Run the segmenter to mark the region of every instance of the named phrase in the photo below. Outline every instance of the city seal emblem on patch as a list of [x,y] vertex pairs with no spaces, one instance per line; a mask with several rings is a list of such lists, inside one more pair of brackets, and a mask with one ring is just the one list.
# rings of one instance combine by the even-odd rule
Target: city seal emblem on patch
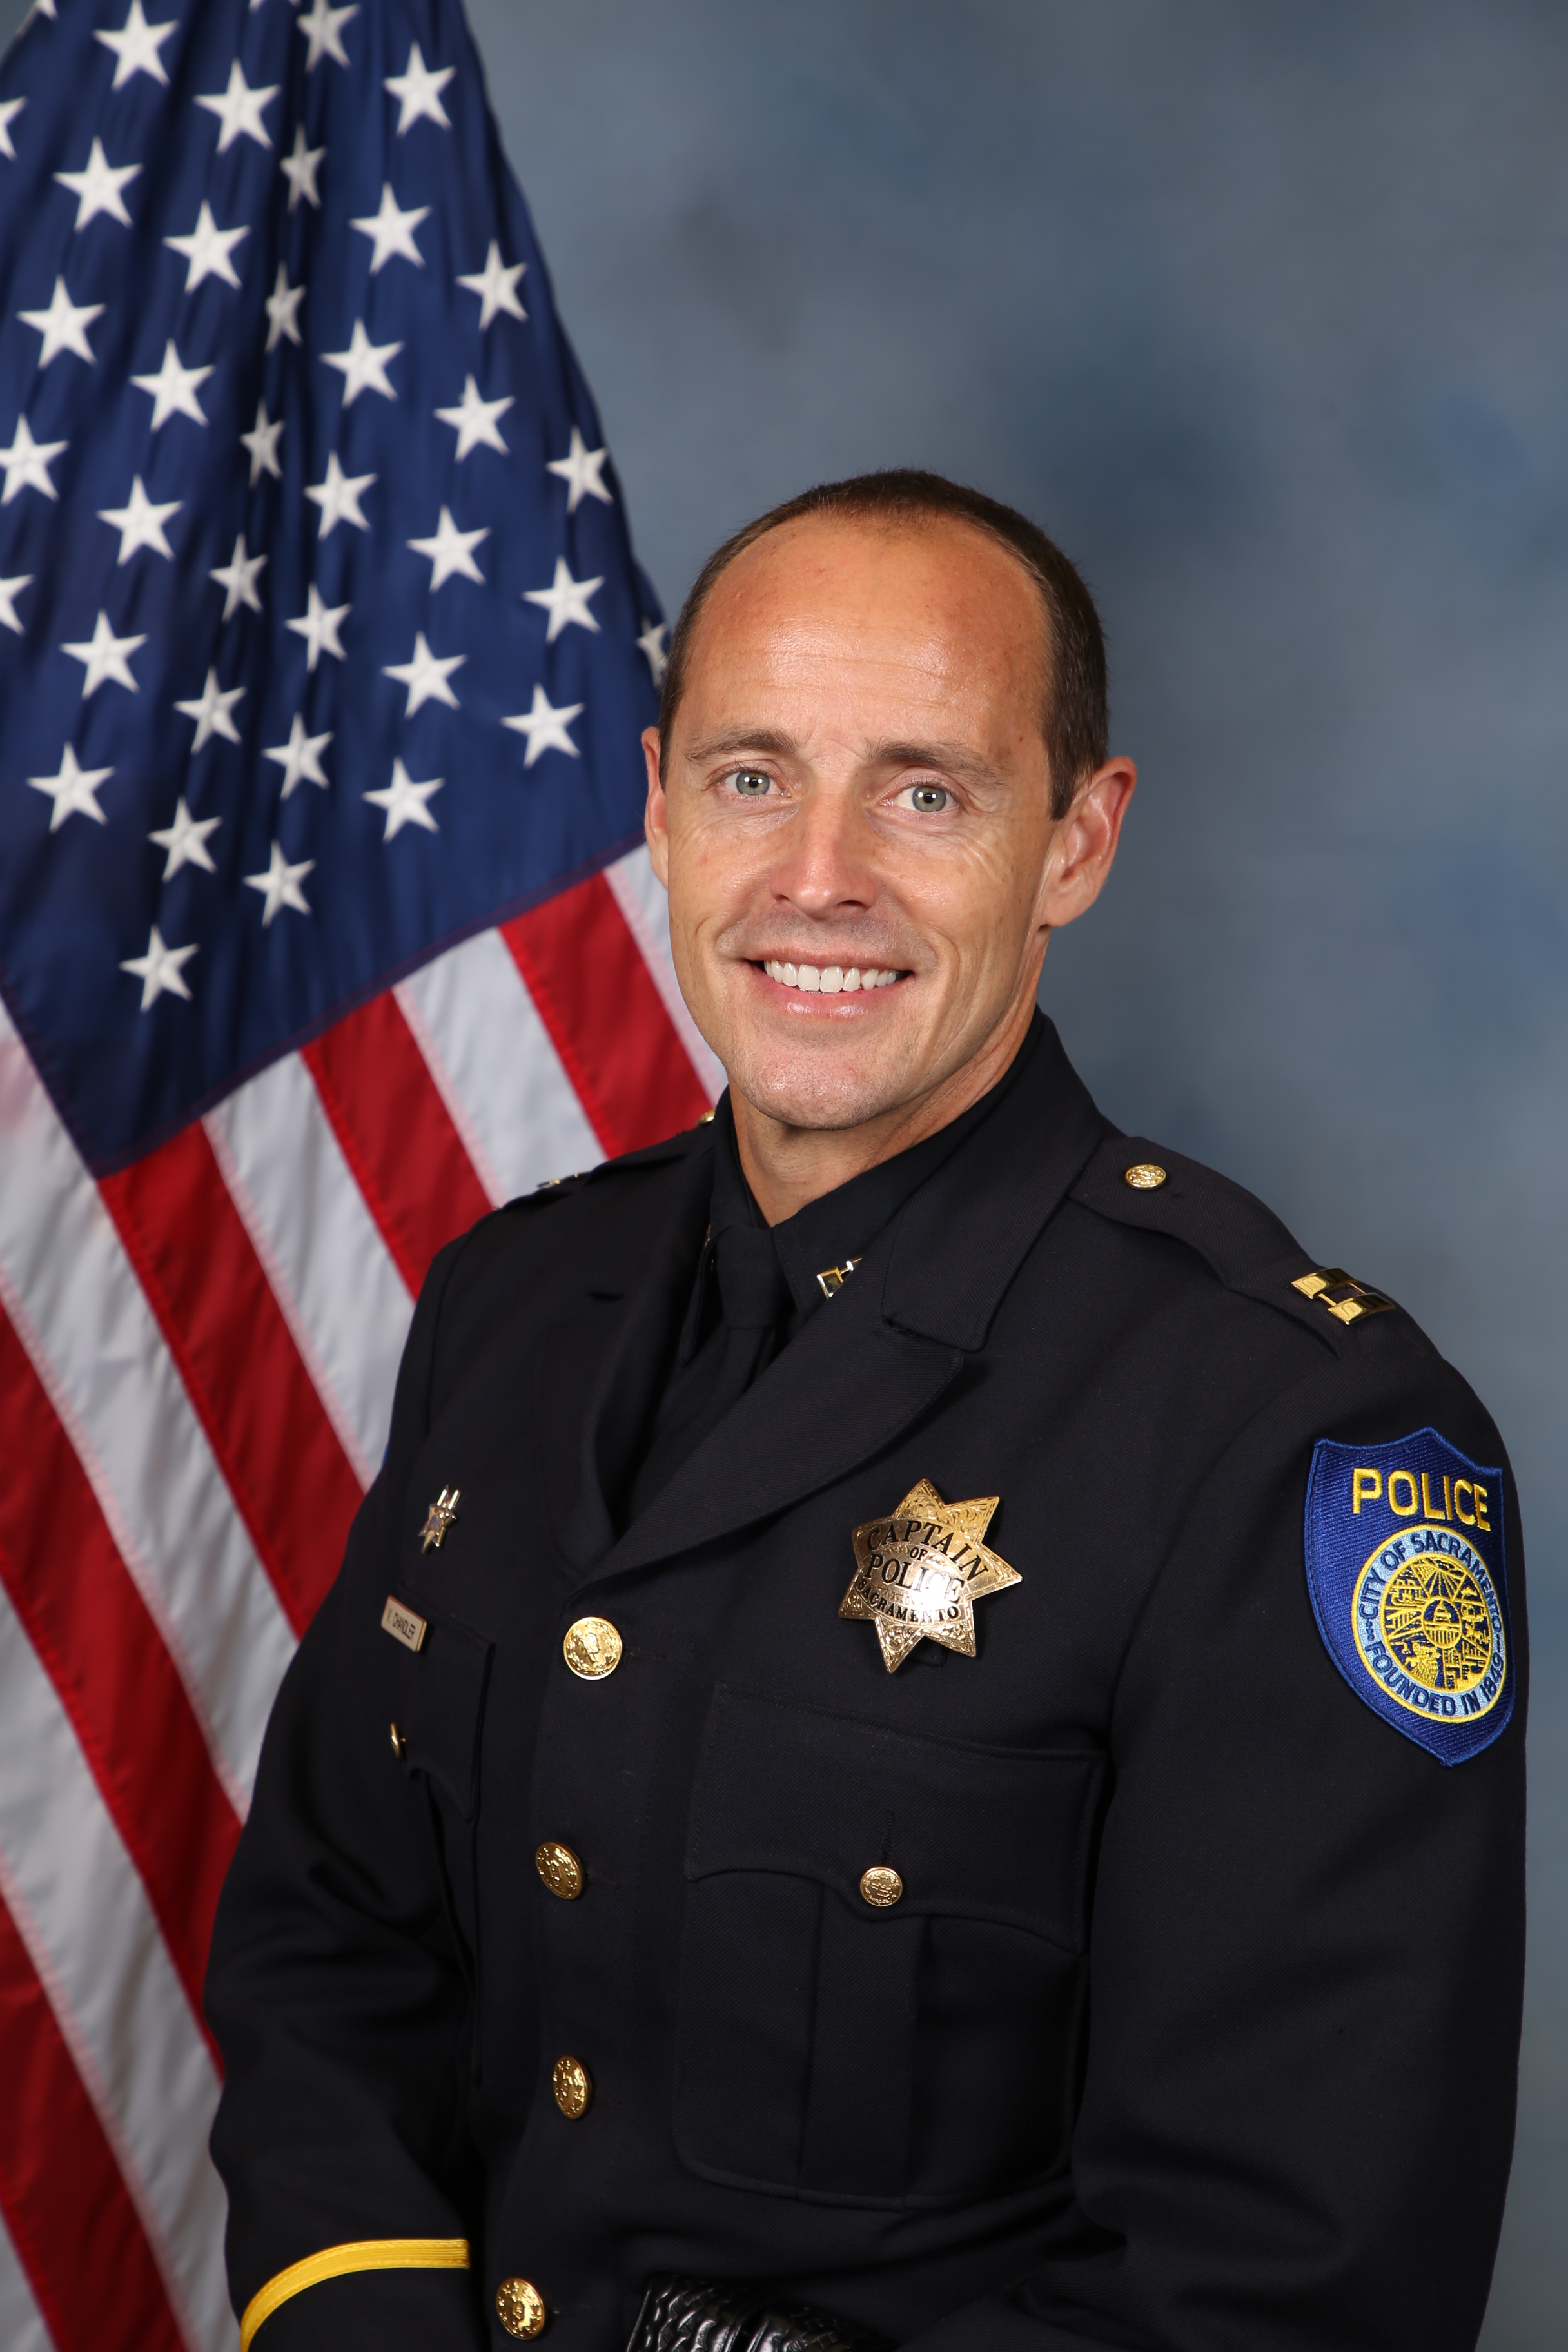
[[1347,1682],[1367,1706],[1447,1765],[1460,1763],[1497,1739],[1511,1717],[1514,1688],[1504,1561],[1502,1473],[1471,1462],[1429,1427],[1394,1443],[1360,1448],[1323,1440],[1314,1448],[1305,1514],[1306,1573],[1311,1604],[1327,1649]]

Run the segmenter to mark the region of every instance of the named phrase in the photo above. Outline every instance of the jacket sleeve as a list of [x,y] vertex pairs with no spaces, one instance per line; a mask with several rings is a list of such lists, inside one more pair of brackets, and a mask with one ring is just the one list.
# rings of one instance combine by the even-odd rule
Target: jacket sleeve
[[218,1908],[206,1986],[206,2011],[223,2057],[226,2081],[211,2145],[229,2195],[227,2270],[244,2341],[263,2352],[306,2352],[372,2341],[384,2352],[466,2352],[487,2342],[467,2263],[479,2195],[464,2124],[469,2026],[462,1954],[444,1901],[442,1870],[426,1801],[397,1768],[390,1736],[396,1709],[398,1645],[374,1632],[392,1574],[410,1468],[425,1431],[439,1305],[458,1249],[438,1257],[423,1291],[400,1372],[387,1460],[354,1521],[342,1569],[285,1675],[264,1744],[254,1800]]
[[1449,1768],[1364,1705],[1331,1662],[1312,1617],[1303,1570],[1303,1507],[1314,1440],[1327,1436],[1366,1446],[1433,1425],[1475,1460],[1503,1461],[1498,1433],[1450,1369],[1406,1342],[1312,1377],[1264,1409],[1216,1463],[1146,1599],[1121,1673],[1111,1733],[1114,1773],[1093,1904],[1089,2056],[1071,2164],[1084,2240],[1001,2295],[956,2313],[915,2339],[923,2352],[1063,2352],[1093,2345],[1178,2352],[1471,2352],[1484,2312],[1510,2168],[1523,1969],[1523,1565],[1516,1497],[1507,1479],[1506,1555],[1516,1686],[1512,1720],[1485,1751]]

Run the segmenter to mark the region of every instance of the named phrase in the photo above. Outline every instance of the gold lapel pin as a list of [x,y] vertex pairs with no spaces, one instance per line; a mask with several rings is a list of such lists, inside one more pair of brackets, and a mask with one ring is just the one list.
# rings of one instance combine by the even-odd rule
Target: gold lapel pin
[[459,1501],[459,1490],[442,1488],[437,1499],[429,1507],[422,1530],[421,1552],[441,1548],[445,1538],[457,1519]]

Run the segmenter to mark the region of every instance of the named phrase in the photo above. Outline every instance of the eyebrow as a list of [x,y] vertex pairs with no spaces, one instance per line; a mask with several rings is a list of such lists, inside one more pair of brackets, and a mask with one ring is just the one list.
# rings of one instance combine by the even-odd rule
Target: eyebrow
[[[980,784],[995,786],[1005,781],[992,764],[953,743],[883,740],[867,746],[864,764],[879,767],[932,767]],[[802,756],[799,740],[782,730],[761,728],[754,730],[731,730],[692,745],[685,756],[697,764],[750,751],[784,758]]]

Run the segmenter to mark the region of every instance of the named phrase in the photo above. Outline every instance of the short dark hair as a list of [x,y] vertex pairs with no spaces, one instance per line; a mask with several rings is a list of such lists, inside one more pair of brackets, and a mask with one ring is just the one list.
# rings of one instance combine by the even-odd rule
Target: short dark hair
[[1053,814],[1065,815],[1079,783],[1106,761],[1109,739],[1107,667],[1102,627],[1089,592],[1076,568],[1042,530],[1017,510],[975,489],[926,470],[885,469],[811,488],[763,514],[728,539],[708,560],[686,597],[671,637],[658,711],[662,756],[683,694],[695,628],[717,580],[734,560],[763,536],[796,520],[825,517],[916,525],[931,517],[951,517],[982,530],[1019,559],[1039,590],[1047,621],[1047,685],[1042,724],[1051,779]]

